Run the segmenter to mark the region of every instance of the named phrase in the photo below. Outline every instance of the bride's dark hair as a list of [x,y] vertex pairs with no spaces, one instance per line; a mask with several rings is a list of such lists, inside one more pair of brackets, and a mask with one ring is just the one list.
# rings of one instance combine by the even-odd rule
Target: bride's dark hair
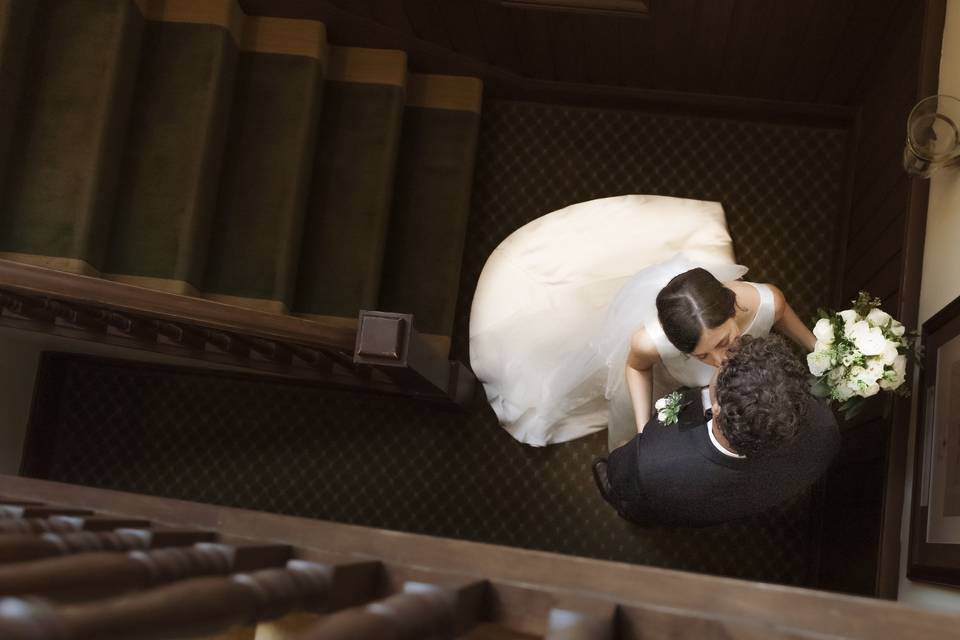
[[716,328],[735,315],[736,309],[736,294],[717,280],[711,273],[702,268],[694,268],[675,277],[657,294],[656,304],[660,323],[666,336],[673,345],[682,352],[689,353],[693,352],[701,337],[704,328]]

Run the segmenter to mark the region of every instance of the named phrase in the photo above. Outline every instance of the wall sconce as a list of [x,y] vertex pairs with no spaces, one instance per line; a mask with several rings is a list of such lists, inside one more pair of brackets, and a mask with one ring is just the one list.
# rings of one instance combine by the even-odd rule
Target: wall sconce
[[960,122],[960,99],[947,95],[932,95],[918,102],[910,112],[907,123],[907,138],[903,156],[903,165],[906,172],[917,177],[928,178],[942,167],[957,164],[960,160],[960,130],[957,123]]

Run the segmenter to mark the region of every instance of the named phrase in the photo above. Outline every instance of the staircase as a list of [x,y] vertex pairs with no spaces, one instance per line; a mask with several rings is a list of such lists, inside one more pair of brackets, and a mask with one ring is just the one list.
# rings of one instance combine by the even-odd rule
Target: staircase
[[0,0],[0,259],[126,286],[97,288],[98,302],[108,307],[150,289],[197,303],[193,306],[158,297],[166,307],[207,309],[219,317],[234,313],[255,325],[260,319],[296,317],[300,333],[357,330],[358,312],[364,308],[413,315],[424,343],[446,359],[452,332],[483,85],[474,77],[409,74],[403,51],[341,47],[327,42],[322,22],[246,16],[235,0]]

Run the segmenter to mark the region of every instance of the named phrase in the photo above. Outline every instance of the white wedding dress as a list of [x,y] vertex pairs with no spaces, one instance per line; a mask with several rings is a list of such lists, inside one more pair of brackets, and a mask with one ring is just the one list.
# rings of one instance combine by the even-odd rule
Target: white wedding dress
[[[475,291],[470,323],[470,363],[503,427],[518,441],[538,447],[568,441],[608,427],[611,446],[631,437],[637,431],[623,377],[630,335],[645,326],[664,362],[654,368],[654,399],[680,386],[707,385],[715,369],[678,351],[665,337],[656,316],[655,297],[672,277],[700,265],[724,283],[738,279],[748,270],[734,263],[732,245],[720,203],[656,196],[629,195],[580,203],[543,216],[512,233],[489,257]],[[774,322],[773,297],[766,287],[756,284],[761,298],[760,309],[746,333],[765,336]]]

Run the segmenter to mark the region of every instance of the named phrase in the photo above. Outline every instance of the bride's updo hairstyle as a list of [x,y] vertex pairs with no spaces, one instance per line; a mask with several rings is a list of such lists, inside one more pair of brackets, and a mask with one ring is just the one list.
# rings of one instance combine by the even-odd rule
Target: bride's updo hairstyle
[[716,328],[734,316],[736,311],[736,294],[720,282],[708,271],[698,267],[675,276],[657,295],[656,303],[659,321],[668,340],[683,353],[693,353],[700,339],[704,328]]

